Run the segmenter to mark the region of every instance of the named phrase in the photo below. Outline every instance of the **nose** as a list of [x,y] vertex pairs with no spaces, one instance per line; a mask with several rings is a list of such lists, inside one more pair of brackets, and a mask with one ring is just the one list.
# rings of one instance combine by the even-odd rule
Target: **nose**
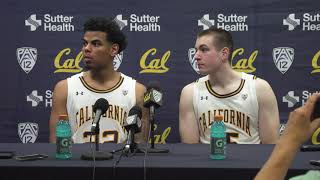
[[197,49],[194,57],[196,61],[199,61],[200,59],[199,51]]
[[86,43],[88,44],[84,44],[82,48],[82,51],[85,52],[90,52],[91,50],[91,48],[90,43]]

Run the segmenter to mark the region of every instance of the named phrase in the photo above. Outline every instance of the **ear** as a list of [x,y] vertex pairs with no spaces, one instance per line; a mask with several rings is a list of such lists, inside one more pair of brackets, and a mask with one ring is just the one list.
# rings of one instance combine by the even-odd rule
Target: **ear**
[[229,57],[230,51],[230,49],[226,47],[222,48],[220,51],[220,55],[223,62],[227,62]]
[[119,45],[114,43],[113,45],[112,43],[110,50],[110,54],[112,57],[116,56],[116,54],[120,53],[119,50]]

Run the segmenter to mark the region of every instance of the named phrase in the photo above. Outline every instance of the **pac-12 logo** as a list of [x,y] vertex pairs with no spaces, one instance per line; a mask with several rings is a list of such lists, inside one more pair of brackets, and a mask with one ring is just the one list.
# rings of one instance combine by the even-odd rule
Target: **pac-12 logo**
[[36,63],[37,57],[37,50],[36,48],[28,47],[20,47],[22,48],[17,48],[16,53],[17,59],[20,66],[27,74],[31,71]]
[[199,74],[200,74],[199,71],[199,69],[196,61],[195,58],[196,49],[194,48],[190,48],[188,51],[188,56],[189,62],[192,67],[194,70],[195,71]]
[[26,122],[24,123],[19,123],[18,126],[18,133],[20,138],[23,143],[34,143],[36,141],[38,134],[39,128],[37,123]]
[[118,69],[120,66],[122,62],[123,58],[123,51],[121,52],[114,57],[113,62],[114,70],[118,70]]
[[273,59],[275,64],[278,69],[282,74],[286,73],[291,66],[293,62],[294,58],[294,49],[289,47],[278,47],[273,49]]

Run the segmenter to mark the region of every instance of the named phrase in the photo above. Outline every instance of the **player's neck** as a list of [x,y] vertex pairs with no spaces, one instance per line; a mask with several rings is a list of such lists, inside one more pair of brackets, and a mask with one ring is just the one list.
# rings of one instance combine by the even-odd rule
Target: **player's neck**
[[211,84],[211,85],[216,86],[222,87],[222,88],[227,86],[237,81],[241,78],[241,73],[237,72],[230,67],[222,67],[217,71],[209,74],[209,80]]
[[88,74],[87,74],[89,78],[99,83],[103,84],[103,83],[117,79],[120,75],[120,73],[115,71],[112,66],[112,69],[108,69],[92,70],[88,71]]

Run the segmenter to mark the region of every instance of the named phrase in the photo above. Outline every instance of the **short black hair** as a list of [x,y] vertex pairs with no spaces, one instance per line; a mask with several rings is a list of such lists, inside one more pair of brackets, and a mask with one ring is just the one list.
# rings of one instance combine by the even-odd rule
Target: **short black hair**
[[229,48],[230,52],[229,59],[230,64],[231,62],[231,57],[233,50],[234,46],[233,39],[231,33],[223,29],[214,27],[214,26],[209,27],[211,28],[202,31],[198,33],[197,38],[207,35],[213,35],[214,39],[214,45],[216,48],[216,49],[220,51],[221,49],[225,47]]
[[100,17],[90,17],[84,24],[84,32],[91,31],[98,31],[105,32],[107,35],[107,39],[106,40],[111,43],[114,43],[119,45],[119,53],[125,49],[127,45],[127,39],[123,32],[121,31],[119,26],[114,20],[110,18]]

